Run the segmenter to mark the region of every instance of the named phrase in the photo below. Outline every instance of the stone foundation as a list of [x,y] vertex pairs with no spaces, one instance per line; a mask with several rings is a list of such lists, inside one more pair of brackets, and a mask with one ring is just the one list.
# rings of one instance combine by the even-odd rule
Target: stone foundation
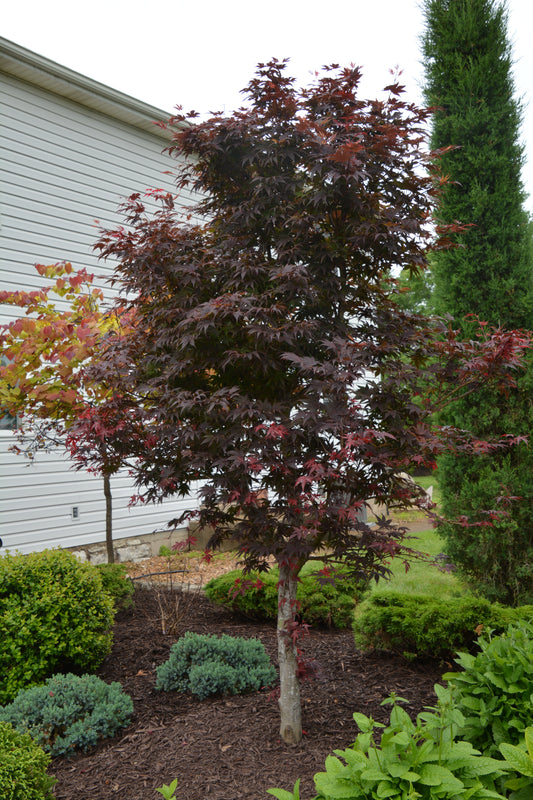
[[[131,561],[135,562],[159,555],[160,546],[169,547],[177,542],[184,541],[188,538],[188,529],[180,529],[171,532],[165,531],[157,531],[147,534],[123,538],[114,541],[115,562]],[[68,548],[83,562],[89,562],[95,565],[107,562],[107,551],[105,541],[72,548]]]

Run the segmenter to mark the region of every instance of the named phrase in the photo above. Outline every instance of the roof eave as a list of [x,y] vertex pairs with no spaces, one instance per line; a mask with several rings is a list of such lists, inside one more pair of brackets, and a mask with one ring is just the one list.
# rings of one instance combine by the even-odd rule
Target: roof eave
[[172,138],[172,130],[159,127],[156,123],[168,121],[171,114],[111,88],[22,47],[0,36],[0,71],[42,88],[46,90],[150,133],[168,141]]

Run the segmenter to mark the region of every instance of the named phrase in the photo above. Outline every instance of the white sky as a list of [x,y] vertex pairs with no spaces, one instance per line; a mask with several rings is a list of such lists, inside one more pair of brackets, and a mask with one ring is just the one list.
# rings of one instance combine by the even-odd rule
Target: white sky
[[[389,69],[400,67],[408,99],[421,103],[421,80],[419,38],[424,28],[419,0],[271,0],[267,3],[250,0],[101,0],[4,0],[0,16],[0,35],[76,71],[169,112],[178,104],[202,112],[221,110],[230,111],[241,104],[239,92],[252,78],[256,64],[274,57],[291,59],[289,72],[305,85],[312,71],[334,62],[343,66],[354,63],[363,67],[362,95],[375,96],[390,81]],[[526,106],[522,134],[528,160],[523,176],[529,197],[528,208],[533,211],[533,51],[530,32],[533,26],[533,0],[508,0],[510,38],[514,45],[516,91]]]

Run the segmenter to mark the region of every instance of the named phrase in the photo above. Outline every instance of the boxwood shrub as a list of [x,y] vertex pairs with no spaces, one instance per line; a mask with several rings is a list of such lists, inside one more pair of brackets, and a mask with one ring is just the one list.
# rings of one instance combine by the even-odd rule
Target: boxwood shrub
[[[354,608],[368,590],[369,583],[348,576],[346,568],[339,569],[335,584],[328,583],[322,584],[316,574],[321,564],[307,563],[301,572],[297,595],[300,606],[300,615],[303,621],[310,625],[343,628],[350,627]],[[278,590],[279,570],[274,568],[265,573],[254,573],[244,576],[241,570],[235,570],[213,579],[207,584],[205,590],[207,597],[213,601],[249,618],[263,620],[276,620],[278,607]]]
[[111,628],[114,615],[113,602],[110,595],[104,590],[99,572],[93,565],[80,563],[73,554],[63,550],[48,550],[27,555],[9,554],[0,557],[0,704],[11,701],[20,689],[41,683],[56,672],[90,672],[97,668],[111,648],[112,640]]
[[390,592],[375,592],[355,610],[353,627],[356,645],[361,649],[378,648],[392,650],[409,658],[418,657],[449,658],[459,650],[472,648],[480,632],[487,628],[502,631],[509,622],[532,616],[533,606],[525,606],[514,609],[491,603],[485,599],[471,596],[441,600],[425,595],[418,595]]
[[50,789],[57,781],[52,777],[47,775],[46,771],[51,757],[41,749],[29,735],[20,733],[7,723],[0,721],[0,797],[4,800],[54,800],[54,795]]
[[132,580],[128,577],[126,564],[118,563],[103,563],[97,565],[104,589],[112,598],[117,609],[125,609],[130,607],[133,603],[134,585]]

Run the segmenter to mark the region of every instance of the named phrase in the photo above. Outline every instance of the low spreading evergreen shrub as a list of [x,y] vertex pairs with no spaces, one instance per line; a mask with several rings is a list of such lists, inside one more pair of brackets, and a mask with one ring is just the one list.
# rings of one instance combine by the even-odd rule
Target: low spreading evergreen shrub
[[112,641],[113,603],[109,594],[104,590],[99,572],[95,566],[80,563],[70,552],[61,550],[50,550],[27,555],[9,554],[0,557],[0,704],[11,701],[20,689],[42,682],[54,673],[70,671],[89,672],[97,668],[111,648]]
[[527,606],[515,609],[494,604],[484,599],[470,596],[440,600],[428,596],[389,592],[376,592],[355,610],[353,627],[356,646],[361,649],[380,648],[398,652],[408,658],[424,657],[448,658],[461,649],[470,649],[477,641],[478,634],[485,628],[503,630],[509,622],[528,617],[533,611],[533,607]]
[[490,755],[498,754],[501,743],[517,745],[524,739],[525,731],[533,718],[533,622],[510,625],[501,636],[482,635],[478,641],[481,651],[476,655],[460,653],[455,662],[462,668],[460,672],[448,672],[443,676],[452,688],[455,700],[465,719],[459,734],[484,753]]
[[[368,581],[361,581],[347,575],[346,569],[340,569],[334,583],[322,583],[315,573],[320,567],[310,563],[306,565],[300,576],[297,595],[300,606],[299,615],[304,622],[311,625],[345,628],[351,624],[354,607],[368,590]],[[277,620],[279,570],[274,568],[266,573],[254,573],[244,576],[240,570],[235,570],[213,579],[205,587],[207,597],[214,602],[252,619]]]
[[172,646],[168,661],[157,668],[156,689],[183,692],[189,691],[201,699],[213,694],[238,694],[272,685],[276,679],[276,669],[271,665],[263,644],[257,639],[246,639],[241,637],[202,635],[188,632]]
[[118,563],[104,563],[97,566],[102,582],[103,588],[112,598],[116,608],[129,608],[133,603],[132,596],[135,592],[133,581],[128,577],[126,565]]
[[[393,702],[389,725],[385,726],[360,713],[354,713],[354,718],[361,732],[352,746],[327,757],[324,771],[313,776],[317,793],[315,800],[414,800],[505,800],[497,791],[498,782],[505,773],[507,767],[503,761],[482,756],[466,741],[456,741],[455,733],[462,715],[454,708],[450,693],[440,686],[435,686],[439,705],[418,715],[416,722],[412,721],[406,711],[397,705],[394,698],[384,702]],[[297,782],[292,793],[283,789],[270,789],[269,793],[281,800],[299,800],[299,787]],[[381,729],[380,741],[376,742],[376,729]]]
[[119,729],[128,725],[133,711],[132,699],[124,693],[119,683],[108,684],[93,675],[78,676],[71,674],[53,676],[43,685],[20,691],[12,703],[0,708],[0,719],[9,723],[21,733],[28,733],[44,749],[54,756],[70,754],[78,749],[85,751],[96,744],[99,739],[115,736]]
[[52,777],[47,775],[46,771],[51,758],[49,754],[45,753],[28,734],[22,734],[17,731],[8,723],[0,721],[0,799],[5,800],[55,800],[51,788],[57,781]]

